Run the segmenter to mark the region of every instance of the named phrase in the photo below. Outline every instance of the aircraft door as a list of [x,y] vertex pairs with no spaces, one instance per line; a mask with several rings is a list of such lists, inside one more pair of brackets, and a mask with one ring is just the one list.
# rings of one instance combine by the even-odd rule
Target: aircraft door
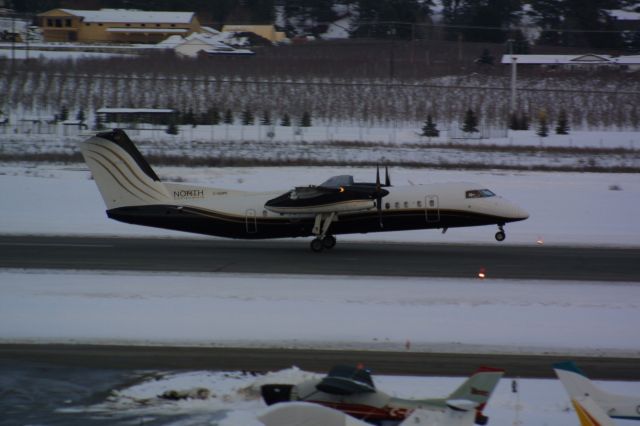
[[249,234],[256,233],[257,231],[257,226],[256,211],[253,209],[247,209],[245,218],[246,232]]
[[425,213],[426,221],[429,223],[440,222],[439,201],[437,195],[427,195],[425,198]]

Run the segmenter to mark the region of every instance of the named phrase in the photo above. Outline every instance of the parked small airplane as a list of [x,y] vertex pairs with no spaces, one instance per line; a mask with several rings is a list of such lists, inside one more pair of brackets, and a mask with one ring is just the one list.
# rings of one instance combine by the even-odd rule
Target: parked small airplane
[[298,401],[314,403],[340,411],[369,423],[386,425],[397,424],[409,417],[415,409],[445,412],[449,410],[469,411],[469,404],[472,404],[473,416],[477,425],[485,425],[489,419],[481,413],[503,374],[503,370],[485,367],[479,369],[446,398],[414,399],[406,399],[393,397],[377,389],[368,370],[349,366],[336,366],[323,379],[312,379],[295,385],[273,384],[262,385],[261,392],[264,400],[267,405],[285,402]]
[[310,247],[316,252],[333,248],[338,234],[362,233],[436,228],[445,231],[449,228],[496,224],[500,230],[495,234],[496,240],[503,241],[506,236],[503,228],[506,223],[528,219],[528,213],[480,185],[469,183],[448,183],[393,187],[387,169],[383,185],[378,168],[375,182],[355,182],[351,175],[336,176],[317,186],[297,187],[285,192],[247,192],[177,183],[162,182],[123,130],[117,129],[99,134],[81,143],[80,148],[106,204],[108,218],[128,223],[233,238],[255,239],[314,236]]
[[[370,426],[370,424],[331,408],[316,404],[301,402],[280,403],[270,407],[257,418],[266,426]],[[475,417],[475,404],[469,401],[449,401],[450,406],[442,409],[425,410],[417,409],[413,411],[411,415],[401,422],[399,426],[419,425],[424,426],[473,426]]]
[[[576,401],[595,412],[591,402],[582,400],[589,399],[606,414],[612,418],[635,420],[640,420],[640,397],[633,397],[613,394],[605,391],[595,386],[591,380],[571,361],[561,362],[553,365],[556,374],[564,386],[572,401],[575,407]],[[577,406],[575,411],[580,412]]]

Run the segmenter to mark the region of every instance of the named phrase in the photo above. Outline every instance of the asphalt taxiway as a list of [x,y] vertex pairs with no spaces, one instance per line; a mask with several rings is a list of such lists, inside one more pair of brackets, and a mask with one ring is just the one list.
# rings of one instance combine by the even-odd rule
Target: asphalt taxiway
[[335,249],[313,254],[309,249],[307,240],[275,240],[261,241],[202,239],[77,237],[63,236],[6,236],[0,236],[0,268],[153,271],[229,273],[338,275],[373,276],[450,277],[476,277],[481,268],[489,278],[594,281],[640,281],[640,248],[617,248],[542,246],[513,246],[496,243],[484,245],[395,243],[363,242],[339,242]]
[[[180,370],[253,371],[260,372],[275,371],[296,366],[306,371],[325,372],[337,364],[356,365],[360,363],[378,374],[430,376],[467,376],[483,365],[503,368],[507,377],[540,378],[556,378],[551,366],[555,363],[566,360],[566,356],[560,355],[435,353],[402,351],[369,351],[269,348],[223,348],[201,347],[133,346],[39,344],[0,344],[0,364],[26,363],[54,367],[68,367],[94,369],[135,370]],[[571,356],[591,379],[616,380],[640,380],[640,372],[637,368],[639,358]]]

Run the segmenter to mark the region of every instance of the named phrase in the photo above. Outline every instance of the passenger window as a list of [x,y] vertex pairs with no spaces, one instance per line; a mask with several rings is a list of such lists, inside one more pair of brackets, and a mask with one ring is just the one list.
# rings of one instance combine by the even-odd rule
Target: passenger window
[[435,203],[434,200],[429,200],[429,206],[431,207],[435,207]]
[[394,205],[397,210],[400,206],[400,203],[399,202],[395,202],[395,205]]
[[421,201],[417,201],[417,205],[418,207],[422,207],[422,202]]
[[264,211],[262,213],[263,217],[267,217],[267,213],[268,214],[266,210],[262,210]]
[[385,209],[390,209],[390,203],[385,203]]
[[404,203],[404,208],[408,208],[409,206],[409,204],[406,200]]

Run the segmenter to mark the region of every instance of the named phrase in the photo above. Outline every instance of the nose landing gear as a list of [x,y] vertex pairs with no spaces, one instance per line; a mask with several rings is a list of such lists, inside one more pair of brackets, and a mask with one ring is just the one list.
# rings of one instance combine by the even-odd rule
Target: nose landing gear
[[506,233],[504,232],[503,225],[501,224],[498,225],[499,230],[495,235],[495,239],[500,242],[504,241],[506,237]]

